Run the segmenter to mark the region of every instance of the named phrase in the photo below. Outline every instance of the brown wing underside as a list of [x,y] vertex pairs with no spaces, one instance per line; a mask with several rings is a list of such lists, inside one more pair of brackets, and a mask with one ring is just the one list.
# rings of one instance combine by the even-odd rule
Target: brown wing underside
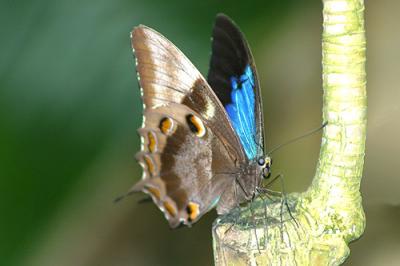
[[139,26],[132,31],[132,43],[136,57],[137,68],[144,107],[144,119],[142,127],[139,132],[142,138],[142,150],[137,154],[137,158],[144,169],[142,180],[133,187],[131,191],[143,191],[151,195],[155,203],[164,213],[172,228],[182,223],[190,225],[216,204],[227,187],[231,186],[232,175],[245,157],[239,141],[230,124],[221,104],[202,76],[186,57],[170,42],[157,32],[144,26]]

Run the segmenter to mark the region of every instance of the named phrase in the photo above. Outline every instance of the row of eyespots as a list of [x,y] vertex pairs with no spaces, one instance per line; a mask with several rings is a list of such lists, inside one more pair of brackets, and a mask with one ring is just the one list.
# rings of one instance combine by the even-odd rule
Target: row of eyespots
[[[203,137],[206,133],[206,129],[203,123],[200,118],[191,114],[187,114],[189,115],[186,115],[186,121],[190,130],[199,137]],[[175,131],[176,127],[175,123],[172,119],[168,117],[165,117],[160,120],[159,128],[162,133],[166,135],[170,135]],[[150,142],[150,134],[149,137],[149,144],[153,142]]]
[[[200,208],[199,204],[193,202],[189,202],[186,208],[186,211],[188,215],[188,221],[191,222],[195,220],[198,216],[200,213]],[[177,214],[176,208],[170,203],[166,201],[162,203],[165,210],[171,217],[175,217]],[[158,203],[161,199],[161,194],[159,190],[157,188],[146,186],[145,188],[147,192],[153,196],[156,200]]]
[[[199,118],[191,114],[186,116],[186,121],[190,130],[194,133],[199,137],[203,137],[206,132],[205,126]],[[165,117],[160,120],[159,128],[162,133],[166,135],[172,135],[176,129],[175,123],[170,117]],[[199,204],[193,202],[189,202],[186,208],[186,211],[188,215],[188,221],[190,222],[195,220],[199,216],[200,212]],[[165,201],[163,204],[164,209],[168,214],[169,216],[174,217],[177,215],[177,211],[173,204],[169,202]],[[153,132],[148,132],[148,147],[150,152],[154,152],[156,145],[156,138]],[[150,173],[155,170],[151,160],[146,160],[151,158],[145,157],[145,162],[146,162]],[[150,192],[158,201],[160,194],[158,190],[152,188],[152,190],[148,189],[149,194]]]
[[191,114],[187,115],[186,116],[186,121],[191,131],[199,137],[203,137],[205,135],[206,131],[206,129],[201,119]]
[[[199,204],[193,202],[189,202],[189,203],[186,208],[186,211],[188,215],[188,221],[191,222],[195,220],[198,216],[200,213]],[[166,201],[166,202],[163,203],[164,208],[171,217],[175,217],[177,214],[177,212],[174,206],[170,203]]]
[[[155,200],[158,203],[161,199],[161,194],[159,189],[153,187],[147,186],[145,186],[145,191],[151,195]],[[176,209],[173,205],[172,203],[165,201],[162,204],[164,208],[164,209],[169,215],[170,216],[175,217],[177,213]]]

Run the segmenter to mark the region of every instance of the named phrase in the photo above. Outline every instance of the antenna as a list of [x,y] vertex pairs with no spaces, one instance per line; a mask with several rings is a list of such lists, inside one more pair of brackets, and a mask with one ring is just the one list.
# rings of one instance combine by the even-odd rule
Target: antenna
[[324,122],[321,126],[316,129],[315,129],[300,136],[292,139],[288,141],[285,143],[281,144],[274,148],[266,154],[269,156],[274,152],[279,149],[289,144],[299,140],[303,138],[313,134],[324,128],[328,123],[329,122]]

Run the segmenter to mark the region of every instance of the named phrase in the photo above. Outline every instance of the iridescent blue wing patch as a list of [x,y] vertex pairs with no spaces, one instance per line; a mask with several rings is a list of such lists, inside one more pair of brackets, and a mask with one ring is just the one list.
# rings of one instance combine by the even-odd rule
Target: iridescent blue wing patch
[[263,153],[263,120],[261,102],[261,97],[255,68],[250,50],[246,41],[243,35],[238,28],[229,18],[224,15],[218,15],[213,30],[212,54],[208,76],[208,82],[225,108],[232,126],[239,138],[248,160],[252,160]]
[[232,89],[231,93],[231,103],[227,104],[225,108],[231,121],[233,127],[239,137],[246,154],[249,160],[254,159],[257,155],[257,145],[255,137],[256,135],[255,110],[254,77],[250,66],[247,66],[243,75],[236,77],[231,77],[231,85]]

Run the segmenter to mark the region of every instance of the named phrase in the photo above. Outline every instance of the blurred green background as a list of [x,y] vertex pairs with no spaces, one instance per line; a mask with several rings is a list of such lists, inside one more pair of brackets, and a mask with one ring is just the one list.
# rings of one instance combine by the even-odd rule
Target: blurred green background
[[[205,216],[191,229],[170,230],[160,211],[152,204],[136,204],[143,195],[135,195],[116,205],[111,201],[141,177],[141,170],[133,157],[140,147],[136,130],[141,124],[142,108],[130,45],[129,32],[135,25],[145,24],[158,30],[172,41],[206,74],[209,60],[211,27],[216,13],[225,12],[237,22],[245,33],[252,47],[262,85],[268,148],[280,144],[321,124],[321,32],[322,28],[321,1],[274,0],[233,2],[222,0],[193,1],[175,0],[122,1],[60,0],[13,1],[1,0],[0,5],[0,143],[0,265],[64,266],[111,265],[213,265],[211,225],[216,216],[214,211]],[[351,256],[345,263],[349,265],[398,265],[400,261],[400,198],[398,190],[400,183],[397,170],[400,145],[396,140],[400,133],[398,119],[400,115],[399,100],[400,38],[398,34],[400,2],[395,0],[366,2],[366,20],[368,43],[368,85],[369,111],[367,152],[362,190],[367,218],[367,228],[363,238],[351,245]],[[273,171],[284,173],[287,191],[302,191],[308,186],[313,175],[319,150],[320,138],[318,133],[275,153]]]

